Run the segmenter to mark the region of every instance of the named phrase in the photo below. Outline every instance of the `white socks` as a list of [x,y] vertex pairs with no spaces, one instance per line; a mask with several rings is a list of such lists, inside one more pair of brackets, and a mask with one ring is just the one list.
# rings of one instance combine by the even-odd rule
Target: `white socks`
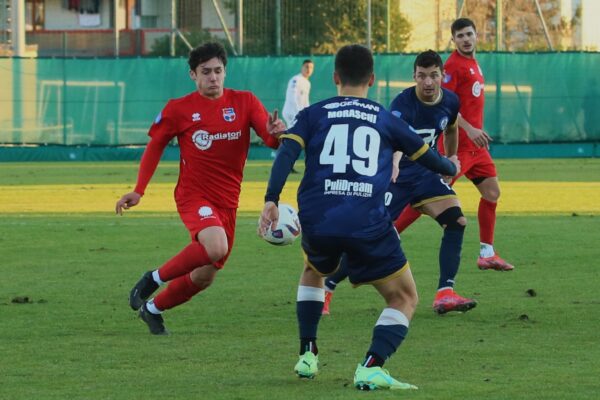
[[480,257],[486,258],[494,256],[495,254],[494,250],[493,245],[481,242],[480,245]]

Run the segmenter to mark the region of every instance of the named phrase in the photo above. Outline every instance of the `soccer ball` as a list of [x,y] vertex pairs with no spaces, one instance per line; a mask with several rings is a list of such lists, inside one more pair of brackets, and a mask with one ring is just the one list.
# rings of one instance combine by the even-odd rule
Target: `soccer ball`
[[278,224],[275,230],[273,230],[269,227],[263,237],[268,243],[279,246],[288,245],[294,242],[296,238],[300,236],[301,228],[296,210],[291,206],[287,204],[282,204],[280,203],[278,207],[279,211],[279,217]]

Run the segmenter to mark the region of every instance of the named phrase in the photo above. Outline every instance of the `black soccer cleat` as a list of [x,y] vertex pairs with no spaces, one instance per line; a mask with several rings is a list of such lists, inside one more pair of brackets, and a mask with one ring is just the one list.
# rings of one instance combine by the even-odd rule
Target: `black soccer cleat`
[[139,310],[146,301],[150,296],[159,286],[154,280],[152,276],[152,271],[147,271],[135,285],[130,292],[129,299],[129,303],[131,308],[136,311]]
[[169,335],[169,333],[166,329],[164,325],[164,321],[161,314],[154,314],[148,311],[146,304],[145,302],[139,310],[139,317],[145,322],[148,327],[151,334],[156,335]]

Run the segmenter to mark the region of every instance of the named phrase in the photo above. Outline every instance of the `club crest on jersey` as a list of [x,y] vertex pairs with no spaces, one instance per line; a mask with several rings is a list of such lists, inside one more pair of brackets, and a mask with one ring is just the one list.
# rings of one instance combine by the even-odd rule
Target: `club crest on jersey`
[[448,122],[448,117],[446,116],[441,119],[439,124],[440,130],[444,131],[446,129]]
[[162,119],[162,110],[156,117],[154,121],[155,124],[161,123],[160,122]]
[[444,73],[443,82],[443,83],[447,83],[451,81],[452,77],[451,74],[447,73]]
[[229,122],[233,122],[236,118],[236,116],[235,112],[233,108],[225,108],[221,110],[223,111],[223,117],[225,121]]
[[192,121],[195,122],[199,121],[201,120],[201,116],[200,113],[196,112],[192,114]]

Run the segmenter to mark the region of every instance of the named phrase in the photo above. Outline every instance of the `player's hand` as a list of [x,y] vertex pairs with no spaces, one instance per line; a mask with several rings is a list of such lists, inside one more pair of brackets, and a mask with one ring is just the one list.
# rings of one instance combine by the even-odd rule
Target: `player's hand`
[[286,130],[286,125],[282,120],[278,118],[278,111],[276,108],[273,113],[274,114],[269,114],[267,125],[267,130],[269,134],[277,138]]
[[265,203],[265,204],[262,212],[260,216],[258,229],[257,233],[260,237],[264,237],[268,229],[275,230],[277,227],[279,216],[279,211],[277,205],[273,202],[269,201]]
[[486,132],[481,129],[473,128],[466,130],[468,136],[478,147],[482,147],[489,148],[489,143],[494,140]]
[[140,203],[141,195],[135,192],[131,192],[122,196],[116,204],[115,210],[117,214],[122,215],[123,211],[128,209]]
[[456,174],[453,176],[459,175],[459,174],[461,170],[461,165],[460,160],[459,160],[457,155],[453,155],[447,158],[456,166]]
[[448,156],[448,160],[452,162],[456,167],[456,174],[453,176],[443,176],[444,181],[445,181],[449,184],[451,183],[454,176],[458,176],[460,173],[461,169],[461,165],[460,161],[456,155],[454,155],[449,157]]

